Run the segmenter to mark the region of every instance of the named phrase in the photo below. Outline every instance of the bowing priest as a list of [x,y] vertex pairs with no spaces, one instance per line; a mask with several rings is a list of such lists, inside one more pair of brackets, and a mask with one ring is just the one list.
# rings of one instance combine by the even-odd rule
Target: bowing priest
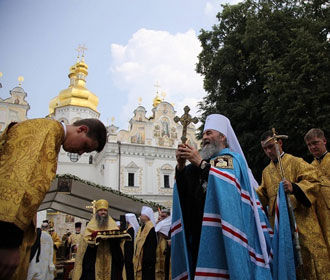
[[27,275],[28,264],[30,251],[35,239],[35,227],[33,219],[50,186],[52,180],[56,175],[57,159],[61,146],[68,152],[81,154],[96,150],[101,152],[106,142],[106,128],[98,119],[84,119],[76,121],[71,126],[51,119],[31,119],[18,123],[10,123],[0,136],[0,225],[1,229],[0,244],[0,279],[25,279]]
[[262,182],[257,192],[264,209],[268,209],[268,216],[272,227],[274,227],[275,207],[278,187],[280,182],[283,181],[283,185],[285,190],[289,195],[297,225],[301,250],[303,266],[297,270],[297,279],[330,279],[330,266],[328,252],[317,217],[315,210],[315,203],[319,194],[320,184],[316,169],[301,158],[296,157],[284,152],[282,147],[283,143],[281,139],[278,140],[278,146],[285,179],[282,180],[280,169],[280,165],[278,161],[275,143],[272,131],[266,131],[261,137],[261,145],[266,155],[270,160],[269,165],[262,171]]
[[177,161],[176,172],[176,183],[173,194],[173,206],[171,236],[171,249],[172,279],[207,279],[211,277],[218,279],[271,279],[270,258],[271,243],[270,236],[271,232],[265,215],[260,208],[254,188],[257,184],[248,166],[236,136],[228,118],[219,114],[212,114],[207,117],[204,126],[202,142],[203,147],[200,152],[188,144],[179,144],[176,154]]
[[140,227],[136,237],[134,258],[133,259],[135,278],[135,280],[155,280],[156,249],[157,245],[157,239],[155,231],[155,220],[153,210],[149,207],[143,206],[141,210],[140,223],[141,221],[141,227]]
[[96,213],[89,222],[78,247],[72,279],[75,280],[102,280],[104,279],[119,280],[123,279],[123,275],[124,259],[121,247],[126,239],[130,239],[130,235],[125,230],[121,231],[114,220],[108,215],[108,201],[101,199],[95,202]]

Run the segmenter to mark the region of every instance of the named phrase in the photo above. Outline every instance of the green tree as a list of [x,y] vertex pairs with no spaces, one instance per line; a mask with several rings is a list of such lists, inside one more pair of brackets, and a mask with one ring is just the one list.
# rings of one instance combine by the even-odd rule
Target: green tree
[[261,173],[268,161],[260,146],[260,137],[263,132],[274,127],[281,134],[288,134],[289,138],[284,145],[284,149],[294,155],[306,158],[308,154],[303,139],[304,134],[312,127],[320,127],[330,137],[330,104],[329,100],[330,84],[329,37],[330,17],[330,7],[327,1],[294,1],[290,0],[256,1],[248,0],[236,5],[224,5],[222,11],[217,16],[219,22],[213,26],[211,31],[201,30],[199,37],[202,47],[196,71],[204,76],[204,88],[207,94],[200,106],[203,120],[209,113],[221,113],[229,118],[242,146],[249,164],[260,183]]

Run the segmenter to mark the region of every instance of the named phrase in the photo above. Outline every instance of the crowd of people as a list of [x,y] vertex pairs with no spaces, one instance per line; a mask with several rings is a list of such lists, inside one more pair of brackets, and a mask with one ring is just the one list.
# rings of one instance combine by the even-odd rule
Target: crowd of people
[[[64,234],[61,241],[54,228],[54,221],[43,220],[41,228],[37,228],[37,237],[31,249],[27,280],[51,280],[56,278],[56,256],[63,261],[68,260],[74,262],[74,269],[69,274],[71,279],[89,279],[125,279],[129,280],[140,279],[170,279],[170,237],[171,217],[169,209],[159,210],[157,223],[155,220],[155,213],[150,207],[143,206],[139,220],[135,214],[131,213],[125,214],[124,223],[115,222],[108,213],[109,203],[102,199],[95,203],[95,214],[87,224],[85,231],[81,232],[81,222],[75,222],[75,233],[68,232]],[[63,252],[58,253],[61,247]]]
[[108,202],[102,199],[97,201],[95,205],[96,209],[95,214],[88,223],[86,228],[80,239],[77,250],[72,278],[74,280],[113,279],[126,279],[130,280],[139,279],[169,279],[170,270],[169,261],[170,257],[168,244],[171,220],[170,214],[169,210],[160,211],[158,220],[156,223],[154,212],[150,207],[143,206],[141,210],[140,223],[139,223],[135,214],[131,213],[126,213],[124,222],[118,225],[108,213]]
[[207,116],[204,126],[201,151],[185,143],[179,145],[176,152],[177,161],[173,199],[173,209],[159,210],[157,222],[153,209],[143,205],[138,222],[135,214],[128,212],[119,224],[108,214],[109,202],[102,199],[95,203],[95,212],[82,233],[80,223],[75,223],[75,233],[66,233],[61,240],[55,231],[53,221],[43,221],[41,228],[36,229],[36,212],[55,175],[58,154],[61,146],[68,152],[82,153],[102,150],[106,142],[106,129],[100,121],[93,119],[80,120],[70,125],[47,119],[38,119],[10,124],[0,136],[0,279],[53,279],[56,273],[56,256],[61,244],[65,244],[64,254],[67,259],[75,258],[72,280],[115,279],[204,279],[208,277],[239,279],[272,279],[275,269],[272,265],[273,252],[271,241],[278,225],[279,188],[283,187],[293,210],[299,239],[302,264],[294,273],[297,279],[330,279],[330,255],[329,246],[330,220],[329,216],[330,160],[325,135],[321,129],[313,128],[303,136],[308,150],[315,160],[310,164],[300,158],[284,152],[284,140],[275,137],[274,132],[268,130],[260,137],[260,146],[270,161],[263,171],[260,186],[255,180],[228,118],[217,113]]

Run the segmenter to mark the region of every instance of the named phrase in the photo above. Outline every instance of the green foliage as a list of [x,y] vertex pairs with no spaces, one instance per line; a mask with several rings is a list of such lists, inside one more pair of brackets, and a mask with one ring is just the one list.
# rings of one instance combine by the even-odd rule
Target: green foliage
[[264,154],[260,146],[260,137],[263,132],[274,127],[281,134],[288,134],[289,138],[284,145],[285,150],[294,155],[306,158],[308,152],[303,140],[304,134],[312,127],[322,128],[329,137],[330,125],[329,119],[330,109],[329,95],[330,79],[329,44],[330,7],[327,1],[294,1],[290,0],[256,1],[248,0],[236,5],[224,5],[222,10],[217,16],[219,22],[213,26],[211,31],[201,30],[199,37],[202,47],[196,71],[204,76],[204,87],[207,94],[200,106],[204,120],[209,113],[221,113],[229,118],[238,137],[249,164],[259,182],[262,170],[269,161]]

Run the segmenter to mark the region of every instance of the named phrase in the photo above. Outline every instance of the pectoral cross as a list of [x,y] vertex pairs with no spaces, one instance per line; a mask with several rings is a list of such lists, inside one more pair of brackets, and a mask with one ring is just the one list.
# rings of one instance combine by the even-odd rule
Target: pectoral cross
[[182,134],[181,140],[183,144],[185,144],[187,140],[187,136],[186,138],[187,132],[187,128],[190,123],[192,123],[196,124],[198,121],[197,117],[192,118],[190,114],[188,113],[190,110],[191,109],[187,106],[184,107],[184,111],[185,113],[180,117],[176,116],[174,119],[174,120],[177,124],[179,122],[183,125]]
[[92,207],[93,211],[93,214],[96,214],[96,208],[95,203],[96,205],[96,200],[94,200],[90,203],[93,205],[89,206],[86,206],[87,209],[91,209]]

